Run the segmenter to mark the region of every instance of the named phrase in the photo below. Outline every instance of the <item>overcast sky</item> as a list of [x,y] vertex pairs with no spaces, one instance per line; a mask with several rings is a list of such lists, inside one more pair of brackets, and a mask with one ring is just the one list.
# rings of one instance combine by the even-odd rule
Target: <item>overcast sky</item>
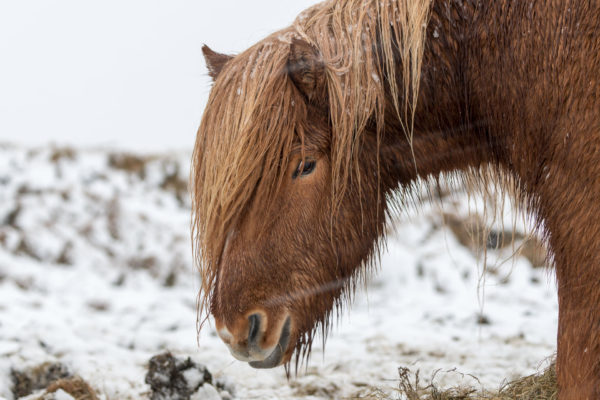
[[289,25],[300,11],[317,2],[312,0],[65,0],[1,0],[0,5],[0,142],[35,144],[57,143],[81,146],[112,146],[143,151],[153,151],[169,149],[191,149],[210,85],[201,54],[201,47],[204,42],[219,52],[238,52],[275,30]]

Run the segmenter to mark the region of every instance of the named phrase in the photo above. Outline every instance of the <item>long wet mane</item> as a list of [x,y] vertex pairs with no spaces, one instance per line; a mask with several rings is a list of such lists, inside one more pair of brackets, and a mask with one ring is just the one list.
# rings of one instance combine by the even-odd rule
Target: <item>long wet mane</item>
[[[270,36],[229,61],[219,75],[212,89],[197,136],[192,162],[191,184],[193,217],[192,224],[194,253],[202,275],[202,294],[199,310],[207,312],[217,273],[217,267],[227,234],[245,208],[254,200],[267,207],[280,185],[294,142],[302,142],[307,115],[306,101],[287,74],[287,65],[292,39],[305,40],[319,51],[325,66],[325,77],[332,130],[330,162],[332,167],[331,177],[334,203],[341,201],[351,177],[360,178],[357,154],[368,122],[375,121],[378,128],[382,130],[385,112],[395,112],[404,126],[405,133],[410,140],[412,132],[412,114],[415,108],[430,0],[331,0],[319,4],[303,12],[291,26]],[[388,91],[394,101],[394,110],[384,110]],[[402,76],[402,82],[397,82],[396,76]]]

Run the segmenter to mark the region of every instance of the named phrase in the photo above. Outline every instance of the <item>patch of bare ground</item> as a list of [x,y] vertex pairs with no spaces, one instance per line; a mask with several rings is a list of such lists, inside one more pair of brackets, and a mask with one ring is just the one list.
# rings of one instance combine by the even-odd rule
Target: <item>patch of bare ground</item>
[[297,382],[290,382],[290,386],[294,389],[294,393],[301,398],[309,396],[314,396],[320,398],[336,398],[340,388],[336,383],[332,382],[303,383]]
[[483,249],[496,250],[512,248],[515,255],[525,257],[531,264],[535,268],[547,266],[546,254],[546,250],[543,244],[535,237],[511,230],[501,230],[489,229],[486,225],[482,217],[476,214],[471,214],[465,217],[452,213],[442,213],[443,225],[447,227],[453,234],[461,245],[469,249],[478,257],[482,254]]
[[148,157],[140,156],[128,153],[112,153],[108,155],[108,165],[112,168],[125,171],[133,174],[137,174],[141,179],[144,179],[146,174],[146,166],[148,162],[155,158],[153,157]]
[[11,375],[13,386],[12,391],[15,398],[20,398],[31,394],[36,391],[45,389],[54,382],[72,376],[69,370],[64,364],[58,363],[46,362],[29,368],[23,369],[12,369]]

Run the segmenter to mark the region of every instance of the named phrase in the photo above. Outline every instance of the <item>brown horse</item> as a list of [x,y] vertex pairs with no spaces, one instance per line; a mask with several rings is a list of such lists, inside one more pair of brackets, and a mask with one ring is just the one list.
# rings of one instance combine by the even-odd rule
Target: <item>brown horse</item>
[[227,56],[203,49],[214,84],[197,136],[192,171],[194,245],[203,280],[202,311],[213,314],[218,332],[235,357],[257,368],[273,367],[308,356],[316,329],[327,333],[331,316],[347,301],[378,255],[390,211],[397,206],[391,198],[406,198],[418,187],[453,173],[484,188],[497,181],[535,218],[539,230],[547,242],[557,275],[559,296],[558,369],[560,399],[599,399],[600,389],[600,2],[593,0],[329,0],[302,13],[291,27],[277,32],[237,56]]

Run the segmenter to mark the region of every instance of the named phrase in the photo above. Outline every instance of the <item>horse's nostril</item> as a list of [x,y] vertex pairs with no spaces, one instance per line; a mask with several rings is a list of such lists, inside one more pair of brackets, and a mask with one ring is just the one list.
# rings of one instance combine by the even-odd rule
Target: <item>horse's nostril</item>
[[248,317],[249,323],[248,343],[251,344],[256,344],[257,342],[258,336],[260,329],[261,318],[259,314],[253,314]]
[[278,366],[281,362],[288,348],[290,342],[291,330],[291,318],[288,316],[286,319],[282,328],[278,343],[272,352],[268,357],[263,360],[259,361],[252,361],[248,363],[254,368],[272,368]]

